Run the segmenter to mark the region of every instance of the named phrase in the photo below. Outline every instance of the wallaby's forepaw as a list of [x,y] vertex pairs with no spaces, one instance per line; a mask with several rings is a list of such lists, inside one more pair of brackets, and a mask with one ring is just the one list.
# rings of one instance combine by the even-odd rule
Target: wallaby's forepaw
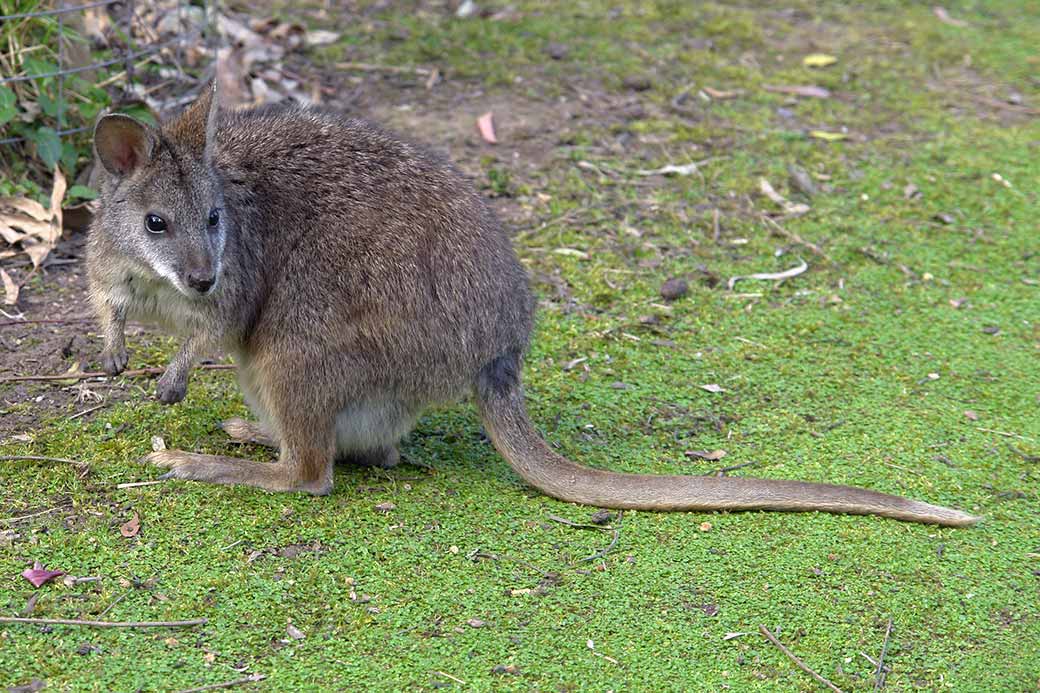
[[147,455],[140,461],[169,469],[161,478],[199,481],[230,485],[247,485],[271,491],[300,491],[316,495],[327,495],[332,489],[332,481],[296,482],[285,466],[278,463],[261,463],[230,457],[192,453],[176,450],[161,450]]
[[156,396],[164,404],[173,404],[182,401],[186,395],[187,387],[187,378],[177,373],[168,367],[165,372],[158,382]]
[[126,367],[128,363],[128,354],[125,348],[104,350],[101,356],[101,365],[104,372],[109,375],[116,375],[122,372]]

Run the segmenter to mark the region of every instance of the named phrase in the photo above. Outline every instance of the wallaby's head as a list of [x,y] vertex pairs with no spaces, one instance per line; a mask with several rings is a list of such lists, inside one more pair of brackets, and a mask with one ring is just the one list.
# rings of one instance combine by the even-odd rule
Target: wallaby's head
[[168,282],[189,298],[199,298],[213,292],[219,283],[227,227],[222,208],[222,194],[213,164],[218,105],[214,89],[207,87],[201,96],[176,119],[157,128],[122,114],[106,115],[99,120],[94,131],[94,155],[102,168],[100,201],[102,216],[91,232],[104,234],[112,247],[141,271]]

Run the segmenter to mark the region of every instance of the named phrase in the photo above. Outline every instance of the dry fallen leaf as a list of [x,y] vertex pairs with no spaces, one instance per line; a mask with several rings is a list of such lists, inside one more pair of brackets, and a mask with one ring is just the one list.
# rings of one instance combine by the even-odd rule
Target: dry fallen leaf
[[941,6],[933,6],[933,12],[940,21],[948,25],[960,28],[964,28],[970,25],[967,21],[956,19],[950,16],[945,8]]
[[704,390],[713,393],[720,393],[726,390],[717,384],[712,383],[710,384],[706,384],[698,386]]
[[821,53],[815,53],[805,56],[803,59],[803,65],[807,67],[814,68],[824,67],[832,65],[838,62],[838,59],[834,56]]
[[304,35],[304,43],[309,47],[315,47],[327,45],[334,43],[340,38],[340,33],[326,30],[307,31]]
[[808,134],[813,138],[825,141],[839,141],[848,139],[848,133],[833,132],[817,130],[813,130]]
[[696,457],[711,461],[717,461],[727,455],[727,451],[720,449],[705,451],[691,450],[684,453],[687,457]]
[[581,259],[587,259],[590,257],[587,252],[572,248],[556,248],[553,252],[560,255],[564,255],[574,257]]
[[374,510],[380,513],[387,514],[394,510],[396,506],[393,502],[385,502],[374,506]]
[[704,532],[709,532],[712,528],[712,524],[709,522],[703,522],[698,527],[699,531]]
[[759,183],[760,191],[768,197],[772,201],[781,207],[785,213],[796,216],[804,214],[810,211],[811,207],[804,203],[795,203],[788,200],[778,193],[769,182],[764,178],[760,178]]
[[764,89],[770,92],[786,94],[810,98],[818,98],[825,99],[830,98],[831,92],[825,88],[813,85],[796,85],[792,86],[776,85],[765,85]]
[[50,202],[50,222],[53,228],[53,239],[55,242],[60,238],[62,227],[62,201],[65,195],[67,187],[67,182],[60,168],[55,166],[54,173],[54,178]]
[[689,164],[677,165],[669,164],[656,169],[641,169],[636,171],[637,175],[645,176],[660,175],[666,176],[671,175],[686,176],[697,172],[701,164],[706,162],[694,162]]
[[0,199],[0,208],[10,208],[16,210],[34,218],[39,221],[48,221],[50,217],[49,212],[39,203],[33,199],[21,197],[4,197]]
[[290,623],[287,626],[287,635],[294,640],[300,640],[306,638],[306,634],[294,625]]
[[44,569],[41,563],[36,560],[33,567],[25,570],[20,574],[34,586],[38,588],[47,582],[55,578],[66,574],[65,571],[57,570],[48,570]]
[[135,511],[131,519],[119,527],[120,534],[124,537],[129,538],[136,536],[140,530],[140,519],[139,514]]
[[975,411],[971,410],[965,410],[964,415],[967,419],[974,422],[979,420],[979,415]]
[[496,144],[497,140],[494,127],[492,112],[487,112],[479,117],[477,120],[478,129],[482,137],[487,143]]
[[15,305],[17,302],[19,294],[19,288],[4,269],[0,269],[0,278],[3,282],[5,297],[5,304],[10,305]]

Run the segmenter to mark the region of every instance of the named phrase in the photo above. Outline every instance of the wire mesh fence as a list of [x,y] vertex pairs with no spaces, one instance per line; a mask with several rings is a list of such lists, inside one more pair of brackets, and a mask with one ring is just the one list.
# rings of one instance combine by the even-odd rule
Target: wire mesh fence
[[6,112],[7,118],[0,117],[0,145],[18,145],[30,140],[41,129],[48,138],[62,138],[89,130],[97,109],[84,106],[84,98],[75,87],[114,90],[109,102],[141,101],[158,111],[157,106],[171,106],[191,99],[200,82],[188,73],[211,63],[216,46],[213,25],[212,0],[154,2],[140,3],[133,0],[104,0],[75,4],[65,0],[0,0],[0,33],[6,45],[0,46],[0,115]]

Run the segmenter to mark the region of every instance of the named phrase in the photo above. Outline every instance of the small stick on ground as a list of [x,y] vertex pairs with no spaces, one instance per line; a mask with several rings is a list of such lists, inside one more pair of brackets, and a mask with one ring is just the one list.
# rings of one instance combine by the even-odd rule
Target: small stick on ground
[[759,626],[760,632],[786,656],[801,669],[807,673],[820,683],[826,686],[836,693],[843,693],[843,691],[830,681],[819,674],[809,667],[778,640],[768,627],[763,624]]
[[758,464],[758,460],[756,460],[746,462],[729,466],[719,468],[706,473],[705,476],[719,476],[732,471]]
[[586,529],[598,531],[610,531],[610,527],[592,524],[582,523],[578,523],[556,515],[550,514],[546,517],[552,521],[560,523],[572,527],[582,529]]
[[435,670],[434,673],[443,676],[460,684],[465,685],[466,683],[465,681],[450,674],[446,672],[438,670]]
[[[111,376],[103,372],[88,372],[76,374],[65,374],[22,376],[12,376],[0,378],[0,382],[45,381],[60,380],[58,381],[75,380],[104,377],[134,377],[162,375],[166,369],[158,367],[147,368],[124,371],[117,376]],[[201,370],[232,370],[237,367],[232,364],[203,364],[195,367]]]
[[205,691],[228,688],[245,684],[258,682],[263,680],[267,677],[262,674],[253,674],[248,677],[215,684],[210,684],[178,691],[177,693],[198,693]]
[[103,616],[111,610],[115,606],[123,600],[132,593],[133,589],[130,589],[115,599],[98,614],[99,618]]
[[0,617],[0,623],[22,623],[44,625],[59,625],[82,626],[104,628],[133,628],[186,627],[206,624],[209,620],[205,618],[176,621],[113,622],[75,619],[29,618],[20,617]]
[[103,403],[87,409],[72,415],[68,417],[68,420],[73,420],[98,410],[107,406],[107,403]]
[[141,487],[161,484],[166,483],[167,480],[163,479],[135,482],[129,482],[121,483],[116,486],[117,489],[124,489]]
[[598,550],[588,557],[582,559],[582,562],[586,562],[605,558],[616,546],[620,538],[621,520],[624,511],[619,511],[618,520],[617,524],[613,529],[613,536],[611,541],[606,547]]
[[429,68],[387,65],[359,62],[337,62],[334,67],[343,70],[352,70],[366,72],[384,72],[396,74],[413,74],[427,76],[432,72]]
[[889,617],[880,655],[879,656],[875,672],[875,681],[874,690],[879,691],[885,684],[886,673],[885,673],[884,660],[887,650],[893,623],[892,618]]
[[9,524],[51,513],[61,509],[60,507],[55,507],[25,515],[0,519],[0,524]]
[[4,327],[33,324],[64,324],[93,321],[96,318],[83,316],[81,317],[72,317],[64,319],[42,319],[20,320],[12,320],[0,322],[0,327]]
[[1007,447],[1014,453],[1020,457],[1027,462],[1040,462],[1040,455],[1032,455],[1025,452],[1010,443],[1007,443]]
[[87,463],[81,461],[63,458],[40,456],[0,456],[0,461],[44,461],[68,463],[80,467],[88,467]]
[[993,429],[981,427],[976,427],[976,430],[991,433],[1005,437],[1011,437],[1032,442],[1036,442],[1032,439],[1013,432],[1001,431]]
[[720,238],[721,231],[720,222],[720,210],[716,207],[713,212],[713,242],[718,243]]
[[807,248],[815,254],[833,265],[838,265],[831,257],[818,246],[811,242],[806,240],[796,233],[788,230],[771,218],[765,215],[761,215],[761,218],[773,228],[777,233],[790,241]]

